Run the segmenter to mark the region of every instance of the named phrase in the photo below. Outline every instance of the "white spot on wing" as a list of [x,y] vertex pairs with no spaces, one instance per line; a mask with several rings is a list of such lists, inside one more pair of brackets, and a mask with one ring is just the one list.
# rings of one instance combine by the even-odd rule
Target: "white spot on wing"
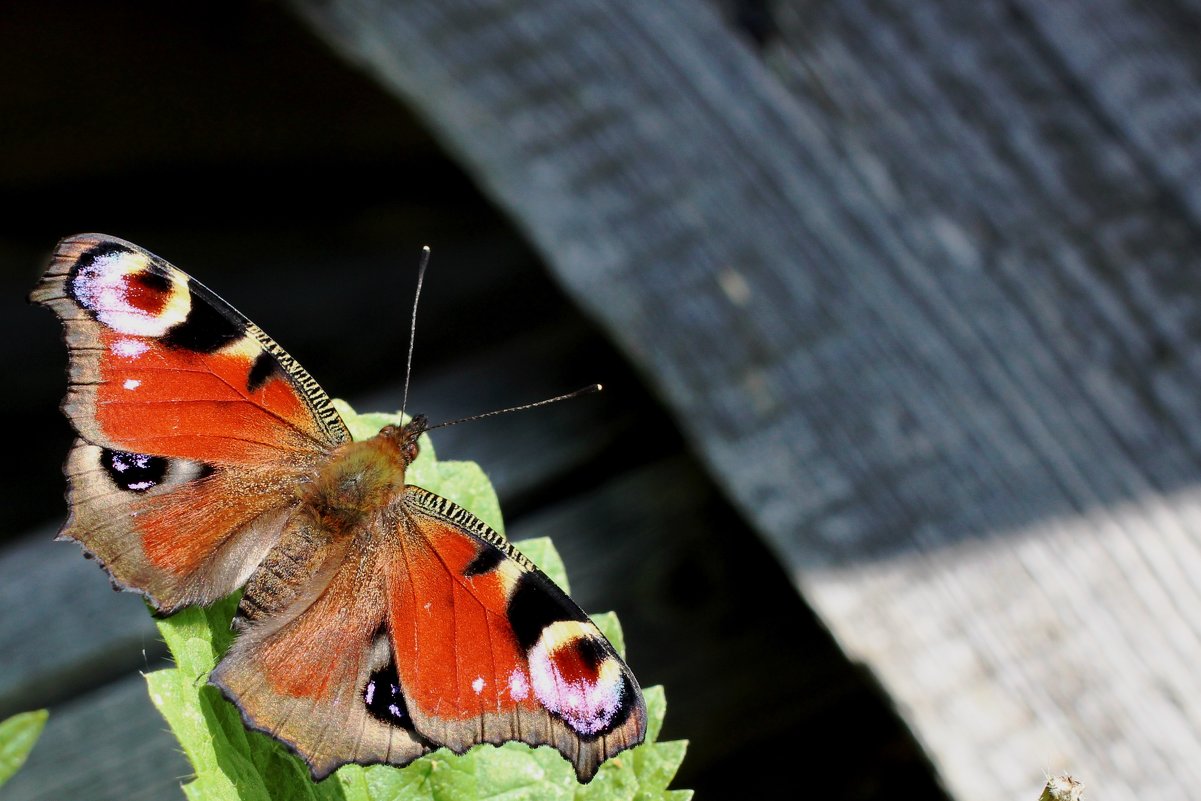
[[143,255],[127,252],[113,252],[98,257],[76,274],[72,281],[72,292],[82,306],[92,312],[102,324],[119,333],[141,336],[162,336],[170,328],[186,319],[191,305],[186,285],[170,279],[161,309],[151,313],[129,301],[130,278],[151,269],[148,261]]
[[528,657],[531,683],[536,697],[549,710],[558,715],[580,735],[595,735],[606,729],[622,706],[624,690],[622,669],[616,659],[607,655],[597,668],[595,682],[581,675],[565,676],[563,670],[564,661],[568,667],[579,658],[574,650],[579,639],[601,636],[587,631],[596,631],[590,624],[582,624],[572,621],[559,621],[546,627],[537,643],[530,649]]
[[127,390],[133,390],[141,385],[141,381],[134,379],[126,379],[123,384],[123,388]]
[[138,340],[122,338],[115,341],[111,347],[111,351],[116,355],[125,358],[135,358],[148,350],[148,345]]
[[508,683],[510,696],[515,700],[520,701],[525,699],[529,694],[529,686],[525,674],[515,667],[509,677]]
[[483,689],[485,685],[485,682],[481,675],[476,678],[471,685],[473,690],[477,695],[481,694]]

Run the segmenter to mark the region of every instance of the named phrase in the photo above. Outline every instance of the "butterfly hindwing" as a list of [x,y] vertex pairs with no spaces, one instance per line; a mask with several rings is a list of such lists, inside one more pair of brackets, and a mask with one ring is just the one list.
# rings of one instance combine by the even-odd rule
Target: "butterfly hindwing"
[[331,447],[350,438],[325,394],[283,350],[238,312],[185,273],[129,242],[91,233],[62,240],[31,299],[51,307],[63,322],[69,353],[69,386],[62,408],[80,436],[67,461],[71,515],[61,536],[78,541],[103,563],[117,585],[143,592],[161,612],[215,600],[237,589],[278,536],[299,477],[319,464]]
[[79,440],[70,451],[65,467],[71,513],[60,537],[77,541],[98,558],[118,586],[142,592],[164,614],[194,603],[210,603],[239,587],[272,546],[287,514],[287,481],[269,470],[262,471],[259,493],[239,494],[246,473],[235,473],[190,460],[148,456],[104,449]]
[[511,740],[555,746],[573,764],[582,781],[589,780],[603,760],[643,740],[647,711],[637,681],[610,643],[572,600],[502,537],[465,510],[430,492],[411,486],[406,488],[397,533],[399,553],[386,564],[389,624],[402,688],[417,732],[460,753],[480,742],[498,743]]
[[306,508],[289,520],[278,546],[249,581],[239,612],[240,635],[209,678],[238,706],[247,724],[283,741],[305,759],[317,780],[344,763],[405,765],[428,751],[431,746],[416,734],[407,715],[385,626],[384,550],[368,530],[354,537],[331,537],[329,529]]

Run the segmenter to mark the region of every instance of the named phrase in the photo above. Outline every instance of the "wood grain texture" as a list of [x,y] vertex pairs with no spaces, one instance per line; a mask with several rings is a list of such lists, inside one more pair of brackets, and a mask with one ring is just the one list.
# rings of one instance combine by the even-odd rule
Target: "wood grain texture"
[[[113,592],[96,562],[84,560],[78,546],[53,540],[54,529],[36,531],[0,551],[0,608],[7,610],[0,624],[0,718],[39,706],[67,701],[83,687],[95,686],[139,667],[155,665],[165,650],[140,595]],[[66,598],[79,604],[66,609]]]
[[90,799],[94,801],[162,801],[184,797],[179,787],[190,778],[190,766],[149,698],[144,678],[134,673],[53,710],[43,734],[23,768],[4,786],[5,797],[25,801],[52,801],[56,799]]
[[1113,798],[1174,798],[1201,780],[1201,621],[1199,505],[1201,361],[1196,126],[1195,4],[956,2],[952,0],[763,4],[771,19],[756,51],[709,6],[698,2],[294,0],[312,28],[410,104],[531,238],[572,294],[602,322],[658,387],[732,499],[772,545],[847,652],[875,670],[958,797],[996,799],[1036,794],[1046,771],[1070,770]]

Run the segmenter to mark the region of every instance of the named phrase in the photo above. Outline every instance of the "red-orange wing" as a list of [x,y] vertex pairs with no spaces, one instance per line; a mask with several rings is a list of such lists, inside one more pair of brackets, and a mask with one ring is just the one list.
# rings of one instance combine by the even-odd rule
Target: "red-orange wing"
[[189,604],[210,602],[240,587],[274,543],[295,502],[295,485],[350,436],[324,392],[300,366],[256,326],[198,282],[161,259],[126,241],[89,233],[62,240],[30,300],[49,306],[63,321],[69,354],[69,387],[62,409],[80,436],[66,463],[71,515],[60,536],[78,541],[99,559],[119,586],[144,592],[157,609],[168,612]]
[[643,741],[647,713],[638,683],[615,649],[573,601],[501,536],[465,510],[430,492],[410,485],[406,490],[396,528],[398,553],[384,564],[388,619],[400,688],[415,730],[430,741],[461,753],[476,744],[517,740],[533,745],[550,744],[572,762],[582,782],[590,779],[604,760]]
[[378,538],[379,524],[366,522],[357,537],[331,537],[313,509],[305,507],[290,519],[278,544],[248,583],[237,620],[242,632],[209,678],[238,706],[246,723],[284,742],[307,761],[315,779],[323,778],[340,765],[349,762],[407,764],[429,750],[431,746],[414,732],[399,691],[385,620],[384,567],[392,554]]

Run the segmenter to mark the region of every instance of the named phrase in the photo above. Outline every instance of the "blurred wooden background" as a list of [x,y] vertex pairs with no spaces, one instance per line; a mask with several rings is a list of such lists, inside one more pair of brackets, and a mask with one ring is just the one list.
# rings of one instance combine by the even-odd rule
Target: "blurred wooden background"
[[[25,533],[56,516],[58,434],[55,323],[17,303],[57,236],[96,228],[133,239],[201,276],[287,346],[334,393],[386,407],[403,338],[406,256],[433,244],[436,269],[418,343],[416,402],[448,417],[598,379],[619,389],[601,401],[446,436],[440,455],[477,458],[497,480],[513,534],[551,533],[561,544],[585,607],[616,606],[630,630],[631,663],[647,683],[664,682],[670,706],[665,734],[694,740],[677,786],[745,796],[787,787],[848,799],[896,795],[1001,799],[1036,795],[1045,771],[1071,770],[1106,798],[1179,798],[1201,781],[1201,609],[1197,479],[1201,479],[1198,146],[1201,9],[1193,0],[913,0],[797,2],[762,0],[295,0],[284,7],[229,2],[181,12],[133,2],[105,7],[14,3],[0,13],[7,141],[2,154],[12,214],[3,239],[13,409],[40,438],[7,462],[12,531]],[[129,654],[147,629],[140,614],[80,616],[76,597],[98,577],[40,534],[21,537],[0,558],[0,591],[17,624],[0,632],[0,700],[65,701],[18,790],[32,796],[53,779],[53,737],[85,774],[104,726],[129,727],[146,755],[171,752],[126,710],[146,708]],[[118,784],[131,770],[108,756],[102,786]]]
[[[594,381],[606,384],[602,395],[532,413],[446,430],[435,440],[440,458],[476,459],[495,481],[512,537],[552,535],[568,563],[575,596],[587,610],[616,609],[625,625],[631,662],[644,684],[665,684],[670,708],[664,736],[692,740],[677,787],[696,787],[703,796],[770,793],[779,783],[778,764],[801,765],[831,797],[870,798],[897,786],[939,798],[935,780],[919,750],[868,677],[846,662],[777,564],[693,455],[650,388],[557,285],[512,223],[500,215],[432,134],[399,103],[340,60],[285,10],[272,4],[227,2],[192,8],[133,3],[14,3],[0,9],[0,176],[6,218],[0,228],[0,354],[8,381],[9,454],[0,483],[5,518],[0,553],[0,715],[49,704],[51,721],[25,769],[0,791],[4,799],[176,799],[189,768],[148,698],[140,672],[162,665],[163,649],[139,599],[111,591],[101,571],[52,535],[65,513],[61,465],[71,434],[56,408],[65,386],[65,352],[54,316],[24,302],[56,239],[95,229],[135,240],[200,278],[285,345],[333,393],[369,410],[398,406],[408,312],[419,247],[429,242],[434,255],[419,324],[412,405],[439,420],[532,399]],[[762,762],[763,770],[729,770]]]

